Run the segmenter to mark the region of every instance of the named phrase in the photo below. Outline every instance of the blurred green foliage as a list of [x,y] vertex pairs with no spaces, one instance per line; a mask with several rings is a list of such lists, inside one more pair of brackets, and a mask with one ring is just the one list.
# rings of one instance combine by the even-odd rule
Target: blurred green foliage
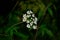
[[[23,1],[23,0],[21,1],[19,0],[19,3],[17,5],[16,8],[8,14],[7,21],[6,22],[7,22],[7,24],[3,26],[4,28],[2,28],[2,25],[4,23],[5,20],[3,19],[3,16],[0,16],[0,24],[1,24],[1,28],[0,28],[0,40],[60,40],[60,36],[58,36],[58,38],[56,36],[59,33],[59,35],[60,35],[60,32],[57,32],[58,31],[58,29],[56,24],[56,18],[54,18],[54,12],[53,12],[53,9],[56,9],[56,7],[55,8],[53,7],[53,9],[51,8],[54,5],[55,5],[54,2],[56,2],[56,0],[26,0],[26,1]],[[31,29],[29,30],[28,28],[26,28],[26,23],[24,23],[22,22],[22,15],[25,13],[26,13],[27,10],[29,9],[29,10],[33,10],[33,11],[37,15],[37,18],[38,18],[38,25],[37,26],[38,26],[38,30],[33,30],[33,29]],[[57,32],[57,33],[56,33]],[[37,35],[36,35],[37,34]]]

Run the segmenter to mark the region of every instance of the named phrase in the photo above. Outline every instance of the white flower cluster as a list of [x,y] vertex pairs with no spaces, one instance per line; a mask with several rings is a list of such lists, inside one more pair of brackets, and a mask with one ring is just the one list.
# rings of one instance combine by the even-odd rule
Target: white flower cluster
[[35,17],[35,16],[31,10],[26,12],[28,13],[27,14],[23,14],[23,22],[26,22],[27,24],[27,26],[25,27],[30,28],[37,29],[37,17]]

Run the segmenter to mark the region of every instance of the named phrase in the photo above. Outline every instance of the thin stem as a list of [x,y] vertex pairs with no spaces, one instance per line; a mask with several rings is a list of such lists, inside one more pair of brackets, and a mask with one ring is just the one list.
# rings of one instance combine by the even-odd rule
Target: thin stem
[[[21,22],[17,23],[11,26],[12,27],[13,27],[19,24],[23,23],[24,22]],[[0,36],[9,36],[5,34],[4,34],[0,34]]]
[[12,9],[12,11],[15,9],[19,2],[18,0]]
[[23,23],[24,22],[21,22],[17,23],[11,26],[13,27],[19,24]]

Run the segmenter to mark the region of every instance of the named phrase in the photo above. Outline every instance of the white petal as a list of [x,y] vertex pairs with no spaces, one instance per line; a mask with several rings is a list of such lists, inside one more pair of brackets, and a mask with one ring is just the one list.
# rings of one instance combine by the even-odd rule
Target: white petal
[[31,22],[30,24],[32,27],[33,23],[33,22]]
[[32,13],[32,17],[35,17],[34,13],[33,15]]
[[31,17],[31,15],[27,15],[27,18]]
[[24,17],[23,20],[23,22],[26,22],[27,20],[28,19]]
[[35,21],[37,21],[37,18],[35,16]]
[[23,17],[26,17],[26,14],[23,14]]
[[26,19],[23,19],[23,22],[26,22]]
[[33,25],[33,29],[37,29],[37,26]]
[[37,24],[37,21],[34,21],[34,24]]
[[30,23],[30,27],[31,26],[34,24]]
[[29,19],[28,21],[27,19],[26,23],[30,23]]
[[26,20],[27,20],[27,17],[22,18]]
[[23,22],[27,21],[23,19]]
[[30,25],[28,23],[26,27],[29,28],[30,28]]
[[27,11],[27,14],[30,14],[30,11]]
[[34,21],[30,22],[33,23],[33,22]]
[[31,11],[30,9],[30,13],[34,13]]

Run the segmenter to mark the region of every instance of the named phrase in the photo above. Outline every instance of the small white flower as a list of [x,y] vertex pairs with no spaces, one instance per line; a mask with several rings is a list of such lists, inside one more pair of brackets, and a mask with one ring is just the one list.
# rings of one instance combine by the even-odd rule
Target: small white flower
[[23,17],[23,22],[26,22],[27,21],[27,17]]
[[27,15],[27,18],[31,17],[31,15]]
[[30,25],[28,23],[26,27],[29,28],[30,28]]
[[27,11],[27,14],[30,14],[30,11]]
[[30,13],[34,13],[31,11],[30,9]]
[[35,16],[35,21],[37,21],[37,18]]
[[28,21],[27,19],[26,23],[30,23],[29,19]]
[[37,21],[34,21],[34,24],[37,24]]
[[23,22],[27,21],[23,19]]
[[23,18],[23,22],[26,22],[27,20],[27,18]]
[[29,23],[31,24],[30,25],[32,26],[33,25],[33,21]]
[[26,14],[23,14],[23,17],[26,17]]
[[37,26],[35,25],[33,25],[33,29],[37,29]]
[[26,22],[27,19],[26,14],[23,14],[23,22]]
[[30,10],[31,11],[27,11],[27,14],[31,14],[34,13]]
[[35,17],[34,13],[33,15],[32,13],[32,17]]

